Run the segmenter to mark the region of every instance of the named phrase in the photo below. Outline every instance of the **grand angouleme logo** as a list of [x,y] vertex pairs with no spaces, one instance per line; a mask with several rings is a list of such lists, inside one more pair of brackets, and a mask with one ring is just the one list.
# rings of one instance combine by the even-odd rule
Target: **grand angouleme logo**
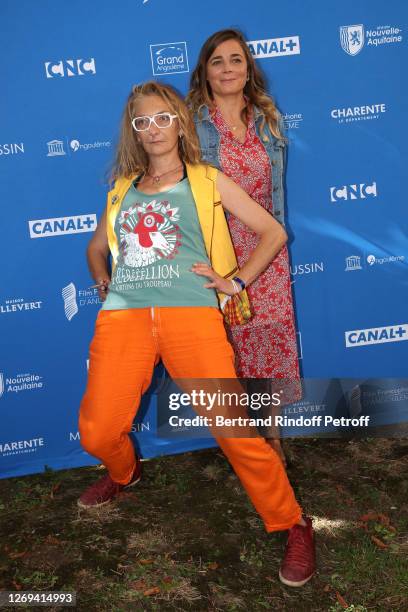
[[401,28],[388,25],[384,26],[378,26],[374,28],[365,28],[363,24],[354,25],[340,26],[340,41],[342,49],[350,56],[355,56],[362,50],[365,44],[369,48],[376,48],[388,44],[393,44],[402,42],[403,38]]
[[29,225],[30,239],[39,238],[88,232],[92,232],[96,229],[97,223],[97,219],[96,214],[92,213],[93,214],[76,215],[65,217],[34,220],[27,221]]
[[101,305],[101,301],[99,297],[97,288],[92,287],[77,289],[74,283],[70,282],[68,285],[62,288],[61,293],[63,299],[65,315],[68,321],[71,321],[74,316],[79,312],[79,308],[86,306],[90,306]]
[[44,388],[44,381],[43,376],[33,373],[23,373],[9,376],[1,372],[0,373],[0,397],[6,394],[17,394],[21,392],[41,390]]
[[405,341],[408,340],[408,324],[397,324],[397,325],[346,331],[345,334],[345,343],[347,348],[365,346],[376,344]]
[[269,58],[300,54],[300,41],[299,36],[290,36],[286,37],[248,41],[247,44],[251,53],[255,59],[264,58]]
[[173,42],[175,43],[154,44],[150,45],[150,51],[153,75],[158,76],[165,74],[169,74],[189,72],[187,48],[186,42]]

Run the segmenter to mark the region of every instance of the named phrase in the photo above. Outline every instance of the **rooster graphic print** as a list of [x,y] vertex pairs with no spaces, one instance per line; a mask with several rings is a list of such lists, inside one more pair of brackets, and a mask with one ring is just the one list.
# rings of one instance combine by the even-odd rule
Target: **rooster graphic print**
[[121,212],[118,219],[120,240],[120,257],[125,265],[134,268],[147,266],[164,259],[170,260],[174,258],[181,246],[181,233],[178,223],[179,219],[179,208],[171,206],[167,200],[159,201],[155,199],[147,203],[135,203],[126,210]]

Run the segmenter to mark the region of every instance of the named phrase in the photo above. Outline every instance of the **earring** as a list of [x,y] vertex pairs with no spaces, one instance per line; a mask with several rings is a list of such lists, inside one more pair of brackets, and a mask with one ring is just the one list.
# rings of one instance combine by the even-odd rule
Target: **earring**
[[184,139],[183,134],[179,133],[179,137],[182,150],[185,152],[185,150]]

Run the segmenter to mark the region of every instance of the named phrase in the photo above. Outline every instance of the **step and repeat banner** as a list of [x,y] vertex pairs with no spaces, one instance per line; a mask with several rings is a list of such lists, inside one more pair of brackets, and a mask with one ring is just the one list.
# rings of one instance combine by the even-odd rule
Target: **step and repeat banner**
[[[185,94],[203,41],[218,28],[235,27],[242,29],[286,123],[289,148],[286,182],[288,228],[302,376],[310,378],[394,379],[387,388],[397,403],[407,401],[407,388],[397,382],[407,374],[408,350],[408,257],[404,167],[407,163],[407,96],[406,85],[408,6],[403,1],[357,0],[274,3],[264,0],[206,1],[205,6],[186,0],[98,0],[0,0],[1,55],[0,60],[0,220],[3,261],[0,289],[0,478],[94,463],[80,447],[77,425],[78,408],[86,383],[89,344],[100,303],[86,265],[86,246],[106,203],[107,179],[114,153],[122,109],[132,84],[154,78],[168,82]],[[156,435],[156,392],[166,373],[159,367],[134,427],[135,441],[145,458],[210,445],[209,439],[169,440]],[[327,389],[321,388],[321,396],[291,408],[292,414],[323,409]]]

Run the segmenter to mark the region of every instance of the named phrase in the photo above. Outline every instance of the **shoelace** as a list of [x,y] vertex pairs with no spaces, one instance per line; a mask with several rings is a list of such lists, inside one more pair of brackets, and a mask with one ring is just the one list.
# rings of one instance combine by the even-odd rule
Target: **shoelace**
[[285,557],[285,563],[294,564],[305,567],[310,563],[310,556],[307,551],[308,547],[307,542],[305,536],[300,529],[295,529],[290,531],[288,540],[287,545],[287,551]]

